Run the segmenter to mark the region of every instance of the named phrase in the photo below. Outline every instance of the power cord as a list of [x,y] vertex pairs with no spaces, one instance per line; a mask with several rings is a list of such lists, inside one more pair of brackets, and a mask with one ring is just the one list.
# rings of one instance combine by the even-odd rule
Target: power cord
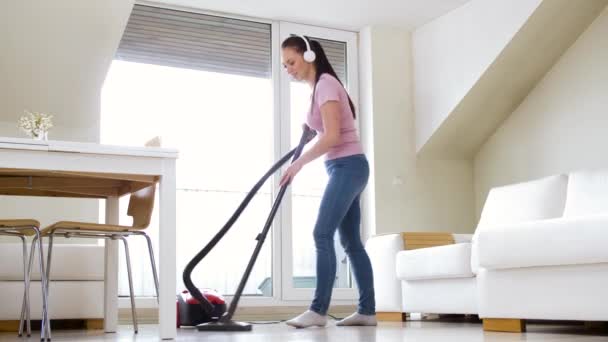
[[285,322],[287,320],[279,320],[277,321],[249,321],[245,322],[254,325],[264,325],[277,324]]
[[[284,319],[283,320],[269,321],[247,321],[245,322],[254,325],[262,325],[279,324],[284,322],[288,320]],[[337,317],[333,315],[330,314],[326,315],[336,321],[342,320],[344,318]]]

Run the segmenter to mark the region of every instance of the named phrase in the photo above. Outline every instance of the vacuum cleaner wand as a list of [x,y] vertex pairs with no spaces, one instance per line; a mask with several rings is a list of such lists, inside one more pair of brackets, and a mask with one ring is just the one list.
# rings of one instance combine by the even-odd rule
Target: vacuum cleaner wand
[[[200,262],[215,246],[223,237],[236,221],[253,197],[269,177],[292,157],[292,162],[299,158],[305,145],[314,138],[316,132],[304,125],[302,134],[298,146],[284,156],[267,171],[267,172],[253,187],[227,222],[220,230],[200,252],[195,255],[185,268],[183,274],[183,281],[186,287],[193,297],[197,299],[206,313],[210,315],[214,307],[202,294],[193,283],[191,277],[192,271]],[[201,324],[197,327],[199,331],[251,331],[251,324],[231,321],[243,291],[266,237],[290,181],[281,187],[262,231],[255,239],[259,241],[256,246],[228,310],[218,321]]]

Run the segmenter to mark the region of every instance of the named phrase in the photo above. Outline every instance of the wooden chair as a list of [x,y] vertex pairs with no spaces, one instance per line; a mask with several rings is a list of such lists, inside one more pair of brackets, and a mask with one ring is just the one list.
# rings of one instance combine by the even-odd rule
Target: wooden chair
[[41,236],[49,238],[47,262],[46,275],[46,279],[50,280],[53,240],[55,236],[87,238],[102,239],[121,240],[124,246],[126,259],[131,303],[132,315],[135,333],[138,333],[138,328],[133,287],[129,249],[126,237],[133,235],[139,235],[146,238],[155,285],[157,300],[158,302],[158,280],[151,239],[144,231],[149,225],[151,220],[154,203],[156,185],[153,184],[134,192],[130,196],[128,210],[127,214],[133,218],[132,226],[66,221],[61,221],[53,224],[41,230]]
[[[30,306],[29,303],[29,290],[31,270],[35,251],[37,244],[39,249],[39,264],[41,277],[42,301],[41,341],[51,340],[50,324],[48,324],[48,298],[47,293],[48,289],[47,278],[44,270],[42,240],[41,241],[40,222],[30,219],[15,219],[13,220],[0,220],[0,235],[18,237],[22,240],[23,248],[24,291],[23,301],[18,334],[20,338],[26,329],[27,337],[31,336]],[[35,236],[32,242],[29,259],[27,255],[27,236]]]

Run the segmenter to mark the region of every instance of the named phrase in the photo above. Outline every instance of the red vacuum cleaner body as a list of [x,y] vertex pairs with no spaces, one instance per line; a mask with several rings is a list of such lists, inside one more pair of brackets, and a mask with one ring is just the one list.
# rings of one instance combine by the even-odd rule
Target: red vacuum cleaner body
[[203,323],[219,320],[226,311],[227,308],[225,299],[218,293],[215,290],[207,289],[200,290],[203,295],[214,307],[214,308],[210,315],[205,312],[197,299],[192,296],[189,291],[185,290],[177,296],[177,315],[176,326],[179,328],[183,326],[196,326]]

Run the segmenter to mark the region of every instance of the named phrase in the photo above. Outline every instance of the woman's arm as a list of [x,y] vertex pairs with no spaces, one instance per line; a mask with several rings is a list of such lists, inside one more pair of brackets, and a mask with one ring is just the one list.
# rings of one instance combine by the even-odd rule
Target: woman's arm
[[297,159],[294,163],[290,165],[283,175],[280,182],[280,186],[292,180],[302,167],[306,164],[323,155],[328,152],[331,148],[339,143],[340,135],[340,109],[338,101],[328,101],[320,107],[320,109],[323,125],[324,133],[319,135],[317,142]]

